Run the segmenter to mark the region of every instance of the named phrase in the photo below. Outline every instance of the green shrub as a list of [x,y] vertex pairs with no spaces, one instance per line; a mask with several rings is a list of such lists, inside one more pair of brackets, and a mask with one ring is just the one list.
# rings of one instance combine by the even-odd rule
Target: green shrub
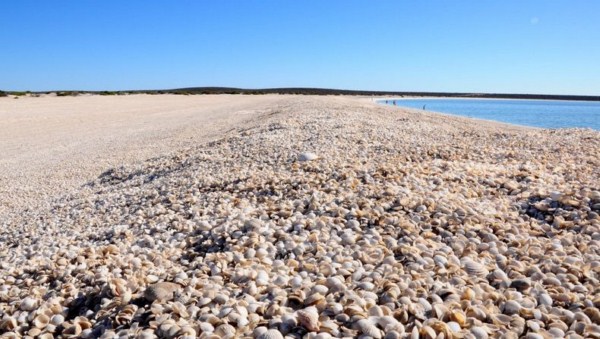
[[79,94],[78,92],[74,91],[61,91],[56,93],[56,95],[60,97],[69,96],[78,96]]

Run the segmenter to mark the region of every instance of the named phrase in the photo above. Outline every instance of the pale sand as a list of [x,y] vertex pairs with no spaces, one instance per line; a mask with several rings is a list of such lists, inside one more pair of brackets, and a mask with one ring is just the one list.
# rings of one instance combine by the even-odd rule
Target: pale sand
[[38,202],[48,202],[49,198],[58,196],[93,179],[110,167],[130,164],[215,138],[233,126],[266,113],[283,100],[286,96],[272,95],[251,96],[211,95],[194,96],[172,95],[127,95],[123,96],[34,97],[10,98],[0,98],[0,219],[4,213],[28,206],[34,207]]

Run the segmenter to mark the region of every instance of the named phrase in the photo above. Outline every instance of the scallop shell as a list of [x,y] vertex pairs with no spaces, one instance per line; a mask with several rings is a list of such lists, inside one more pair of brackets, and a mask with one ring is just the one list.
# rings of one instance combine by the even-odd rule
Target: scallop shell
[[234,338],[236,335],[236,328],[228,324],[222,324],[216,328],[214,333],[222,338]]
[[20,305],[20,309],[26,311],[32,311],[37,308],[38,302],[36,299],[28,297],[27,297],[21,301]]
[[178,334],[179,336],[186,337],[196,338],[197,337],[197,333],[195,329],[191,326],[185,326],[181,328]]
[[61,325],[65,320],[64,316],[61,314],[55,314],[51,317],[50,322],[51,324],[57,326]]
[[359,331],[363,334],[370,337],[378,339],[378,338],[382,338],[382,334],[381,330],[377,328],[376,324],[374,324],[371,320],[367,319],[361,319],[356,322],[356,326]]
[[485,266],[481,264],[470,259],[466,259],[463,263],[465,272],[470,275],[472,276],[483,277],[488,276],[489,272]]
[[36,328],[41,329],[45,327],[50,323],[50,319],[47,315],[43,314],[40,314],[34,318],[33,323]]
[[504,303],[504,304],[502,308],[503,313],[510,315],[517,314],[518,314],[522,307],[519,303],[513,300],[509,300]]
[[479,327],[475,326],[470,329],[471,334],[477,339],[487,339],[488,337],[488,331],[482,327]]
[[421,338],[430,339],[434,339],[437,337],[436,332],[432,327],[428,326],[424,326],[419,329],[419,337]]
[[275,329],[269,329],[256,336],[257,339],[282,339],[284,338],[282,334],[282,333]]
[[302,310],[296,311],[296,316],[299,324],[311,332],[319,332],[319,315],[317,310],[313,305]]
[[448,316],[449,320],[458,323],[461,327],[465,327],[467,318],[465,314],[460,310],[451,310],[448,314]]

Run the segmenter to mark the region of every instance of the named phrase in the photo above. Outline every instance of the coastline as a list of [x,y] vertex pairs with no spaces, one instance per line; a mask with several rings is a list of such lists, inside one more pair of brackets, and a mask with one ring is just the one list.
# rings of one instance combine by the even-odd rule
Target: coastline
[[[505,99],[483,98],[464,98],[442,97],[405,97],[403,98],[383,98],[372,100],[370,100],[376,104],[397,107],[405,109],[411,109],[422,112],[431,112],[442,115],[448,115],[486,121],[496,122],[510,125],[521,126],[531,128],[554,129],[589,129],[597,131],[600,131],[600,125],[594,125],[592,121],[587,121],[588,126],[540,126],[540,122],[530,121],[531,124],[522,124],[506,121],[496,120],[489,118],[477,117],[477,113],[472,113],[476,115],[461,113],[454,113],[432,110],[431,109],[427,110],[402,105],[402,101],[410,100],[415,101],[434,101],[438,100],[453,101],[459,101],[463,100],[472,102],[477,101],[483,102],[488,101],[506,101],[515,103],[521,101],[532,102],[537,102],[541,104],[549,102],[560,103],[579,103],[582,101],[570,100],[555,100],[533,99]],[[590,108],[598,110],[600,106]],[[500,118],[503,118],[503,113],[499,113]],[[480,110],[485,111],[483,107]],[[595,113],[600,114],[600,111]]]

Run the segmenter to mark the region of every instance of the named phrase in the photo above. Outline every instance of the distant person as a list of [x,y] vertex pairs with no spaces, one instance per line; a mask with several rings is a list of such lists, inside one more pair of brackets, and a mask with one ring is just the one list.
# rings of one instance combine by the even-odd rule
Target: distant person
[[423,110],[425,110],[426,106],[427,105],[423,105],[422,111]]

